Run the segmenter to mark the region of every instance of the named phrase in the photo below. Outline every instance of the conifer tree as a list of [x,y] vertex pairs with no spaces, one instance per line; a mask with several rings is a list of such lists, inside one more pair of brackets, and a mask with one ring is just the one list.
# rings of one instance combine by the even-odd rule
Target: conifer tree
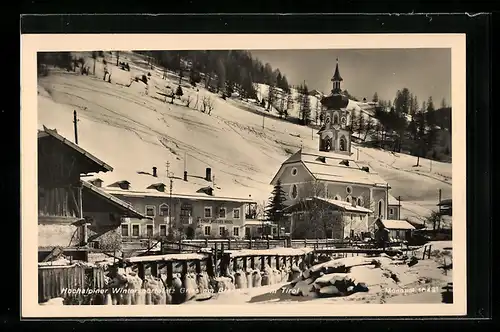
[[267,204],[265,213],[268,220],[277,223],[278,227],[278,238],[280,234],[281,225],[283,214],[283,209],[286,207],[284,203],[286,201],[285,192],[282,188],[281,182],[282,181],[278,180],[271,194],[268,205]]

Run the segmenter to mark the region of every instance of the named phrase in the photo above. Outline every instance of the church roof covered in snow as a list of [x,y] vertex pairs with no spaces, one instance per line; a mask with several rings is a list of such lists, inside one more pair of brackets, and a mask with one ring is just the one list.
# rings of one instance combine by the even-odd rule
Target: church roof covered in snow
[[287,164],[302,163],[310,173],[316,180],[345,183],[349,183],[374,186],[383,187],[387,187],[388,183],[376,173],[368,168],[368,172],[355,162],[352,156],[343,155],[332,152],[320,152],[310,153],[299,150],[283,163],[281,167],[271,182],[274,185],[279,176]]

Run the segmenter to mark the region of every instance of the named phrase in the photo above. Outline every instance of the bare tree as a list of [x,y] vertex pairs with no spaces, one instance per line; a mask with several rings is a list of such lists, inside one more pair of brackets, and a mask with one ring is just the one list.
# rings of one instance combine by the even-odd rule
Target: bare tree
[[210,115],[214,107],[213,101],[211,97],[207,96],[204,96],[202,100],[202,112]]

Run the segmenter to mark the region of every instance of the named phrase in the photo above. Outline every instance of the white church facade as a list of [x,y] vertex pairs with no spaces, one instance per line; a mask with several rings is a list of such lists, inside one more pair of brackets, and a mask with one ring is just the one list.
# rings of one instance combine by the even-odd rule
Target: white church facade
[[333,79],[333,89],[330,95],[323,97],[321,102],[325,110],[325,121],[323,127],[318,131],[319,139],[318,151],[307,152],[301,149],[284,161],[271,182],[274,186],[279,180],[286,195],[286,213],[289,217],[289,229],[292,237],[325,237],[330,238],[363,237],[367,233],[372,232],[376,218],[387,219],[391,208],[392,215],[399,216],[399,203],[395,206],[389,193],[390,185],[371,169],[357,163],[352,156],[350,123],[351,117],[347,108],[349,101],[342,93],[340,88],[341,78],[337,63]]

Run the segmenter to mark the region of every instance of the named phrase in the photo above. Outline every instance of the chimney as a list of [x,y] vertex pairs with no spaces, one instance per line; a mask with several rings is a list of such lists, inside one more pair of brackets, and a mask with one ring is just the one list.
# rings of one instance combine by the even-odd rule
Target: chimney
[[187,175],[188,177],[187,171],[184,171],[184,179],[183,177],[184,181],[187,181]]
[[157,177],[157,167],[153,167],[153,176],[156,177]]
[[208,182],[212,181],[211,168],[206,168],[206,178],[205,176],[206,181],[210,181]]

